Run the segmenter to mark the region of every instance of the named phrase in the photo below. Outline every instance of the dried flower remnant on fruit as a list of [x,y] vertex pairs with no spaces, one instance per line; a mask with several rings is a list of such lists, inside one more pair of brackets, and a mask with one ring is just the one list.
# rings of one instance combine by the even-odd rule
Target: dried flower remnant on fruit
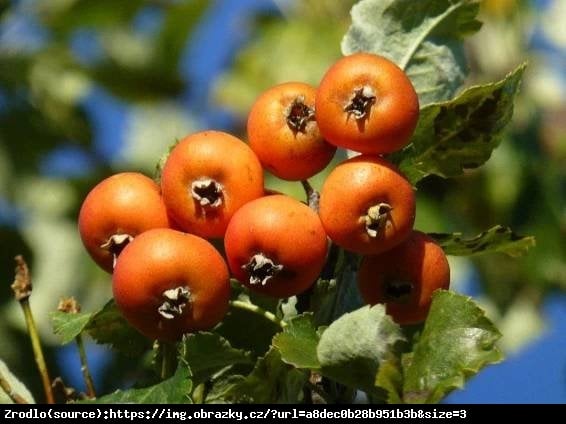
[[368,86],[363,87],[355,90],[348,103],[344,108],[344,111],[348,113],[348,117],[352,114],[357,121],[365,119],[369,114],[370,110],[372,106],[376,101],[376,96],[374,90]]
[[392,208],[389,204],[385,203],[380,203],[373,206],[368,209],[367,214],[363,218],[365,225],[367,234],[373,238],[378,237],[382,233],[386,223],[389,218]]
[[16,264],[15,273],[15,278],[11,288],[13,290],[15,298],[18,302],[20,302],[29,298],[31,294],[32,290],[31,278],[29,272],[27,264],[21,255],[15,257]]
[[291,130],[295,133],[300,132],[306,132],[306,126],[309,121],[314,119],[315,114],[314,109],[305,104],[305,97],[301,95],[294,99],[288,108],[286,115],[286,121]]
[[400,281],[395,280],[387,282],[385,289],[385,296],[386,300],[399,303],[403,303],[409,300],[411,293],[413,289],[413,284],[407,281]]
[[115,234],[109,238],[106,242],[101,245],[100,244],[100,248],[106,250],[112,254],[113,258],[113,262],[112,267],[114,268],[116,264],[116,260],[125,247],[133,240],[132,236],[128,234]]
[[283,265],[274,263],[273,261],[262,254],[255,254],[246,265],[241,267],[249,273],[249,283],[252,285],[260,284],[264,286],[276,275],[283,270]]
[[189,303],[190,297],[190,292],[187,286],[180,286],[173,289],[166,290],[161,294],[164,300],[158,309],[158,313],[164,318],[170,320],[182,315],[184,310]]
[[202,208],[217,208],[223,203],[223,186],[214,180],[209,178],[203,178],[193,182],[191,186],[191,195],[199,204]]
[[80,305],[73,296],[68,298],[64,298],[60,299],[57,309],[57,310],[61,312],[75,314],[79,313],[81,309]]

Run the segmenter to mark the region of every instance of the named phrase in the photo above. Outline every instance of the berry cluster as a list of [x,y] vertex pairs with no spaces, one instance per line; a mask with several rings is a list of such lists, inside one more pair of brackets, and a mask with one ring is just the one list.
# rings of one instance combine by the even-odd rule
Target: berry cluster
[[[413,188],[396,167],[381,156],[405,147],[414,131],[419,115],[418,98],[410,81],[401,69],[384,57],[361,53],[342,58],[327,71],[318,88],[296,82],[280,84],[264,92],[252,107],[247,124],[249,144],[223,132],[207,131],[189,135],[174,146],[163,166],[159,184],[139,173],[121,173],[103,180],[87,195],[79,215],[79,230],[86,249],[102,268],[113,274],[113,292],[116,303],[128,321],[141,332],[152,339],[176,340],[184,333],[211,328],[222,320],[229,306],[231,275],[251,290],[281,299],[305,292],[317,279],[327,259],[328,240],[347,250],[364,255],[359,272],[359,289],[366,303],[386,303],[387,311],[400,324],[416,323],[426,318],[433,290],[449,286],[449,267],[442,249],[423,233],[414,231],[415,199]],[[287,181],[305,180],[326,168],[339,147],[362,153],[336,166],[329,174],[321,191],[318,211],[287,196],[264,189],[263,169]],[[224,239],[225,259],[206,239]]]

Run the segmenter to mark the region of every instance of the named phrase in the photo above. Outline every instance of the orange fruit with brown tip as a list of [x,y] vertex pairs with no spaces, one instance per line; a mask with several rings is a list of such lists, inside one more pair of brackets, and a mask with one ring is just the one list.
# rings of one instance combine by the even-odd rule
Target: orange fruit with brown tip
[[263,169],[257,157],[248,145],[232,135],[217,131],[204,131],[189,136],[180,141],[171,151],[162,170],[161,183],[163,198],[169,214],[177,226],[183,230],[207,238],[219,238],[223,236],[229,221],[237,210],[248,202],[264,195]]
[[252,107],[249,114],[247,124],[247,131],[250,146],[258,156],[263,166],[274,175],[285,180],[301,180],[309,178],[323,170],[333,158],[336,150],[335,146],[326,142],[320,133],[315,118],[314,108],[316,89],[308,84],[297,82],[289,82],[274,86],[261,94]]
[[199,237],[170,229],[156,229],[145,232],[134,239],[124,250],[117,261],[113,276],[113,294],[118,307],[128,322],[148,338],[169,341],[177,340],[185,333],[210,329],[222,320],[228,309],[230,293],[229,275],[226,263],[216,249],[207,241]]
[[329,68],[319,85],[316,96],[316,120],[321,133],[327,141],[337,146],[368,154],[383,154],[397,151],[407,144],[415,129],[419,115],[419,101],[413,85],[402,69],[384,57],[368,53],[357,53],[342,58]]
[[408,239],[400,245],[380,255],[366,256],[362,260],[358,275],[358,286],[363,299],[368,304],[386,303],[386,311],[398,323],[404,325],[418,323],[426,319],[430,306],[433,292],[438,289],[448,289],[450,282],[450,271],[447,259],[442,249],[433,239],[418,231],[414,231]]
[[304,292],[315,282],[324,265],[327,251],[327,238],[319,218],[316,213],[303,203],[284,195],[270,195],[247,204],[234,215],[227,229],[225,239],[225,249],[230,269],[234,277],[251,290],[274,297],[285,298]]
[[98,265],[108,272],[112,272],[115,259],[129,242],[140,233],[155,228],[168,228],[170,223],[166,209],[162,199],[159,186],[151,179],[139,173],[127,172],[108,177],[95,186],[86,197],[79,212],[78,224],[81,238],[88,252]]
[[412,231],[415,217],[415,196],[412,186],[401,174],[396,167],[379,157],[362,155],[341,163],[329,174],[322,187],[320,198],[320,218],[330,239],[338,245],[353,252],[365,254],[378,254],[390,249],[405,240]]

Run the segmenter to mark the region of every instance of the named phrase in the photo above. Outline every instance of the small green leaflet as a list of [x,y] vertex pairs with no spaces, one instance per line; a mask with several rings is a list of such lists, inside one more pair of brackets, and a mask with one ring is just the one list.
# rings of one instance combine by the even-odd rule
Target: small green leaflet
[[86,331],[97,343],[109,344],[115,349],[128,356],[138,356],[151,347],[151,342],[130,326],[121,314],[113,300],[110,300],[100,311],[93,313],[82,313],[74,314],[57,311],[52,313],[51,316],[54,332],[60,336],[63,344],[71,342],[75,337]]
[[51,316],[54,333],[60,336],[62,345],[70,342],[82,332],[89,322],[92,316],[92,313],[75,313],[77,314],[63,312],[59,311],[51,312]]

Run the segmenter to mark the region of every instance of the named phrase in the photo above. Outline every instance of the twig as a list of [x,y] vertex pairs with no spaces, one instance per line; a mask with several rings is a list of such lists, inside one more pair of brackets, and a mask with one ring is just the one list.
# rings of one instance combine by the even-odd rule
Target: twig
[[305,191],[307,199],[308,205],[313,210],[318,213],[319,209],[320,196],[319,192],[315,190],[307,180],[301,180],[301,183]]
[[[96,398],[96,394],[92,377],[88,366],[87,357],[83,341],[82,336],[80,333],[74,338],[78,348],[81,366],[81,370],[86,387],[88,398]],[[69,298],[61,299],[58,306],[59,311],[67,313],[76,314],[80,312],[80,304],[72,297]]]
[[84,346],[83,341],[81,334],[78,334],[75,339],[79,351],[79,355],[81,364],[81,370],[86,387],[87,391],[88,398],[96,398],[96,394],[93,381],[88,365],[86,353]]
[[51,404],[55,403],[51,386],[51,382],[43,353],[39,336],[30,307],[29,300],[32,290],[32,286],[28,267],[22,256],[19,255],[15,257],[16,265],[14,282],[11,286],[16,300],[20,303],[24,315],[32,346],[36,363],[41,376],[42,382],[44,389],[47,403]]
[[230,305],[233,307],[249,311],[258,315],[262,316],[282,328],[284,328],[287,324],[276,316],[276,315],[254,304],[247,302],[235,300],[234,301],[230,301]]
[[14,403],[19,404],[28,404],[28,401],[22,396],[14,391],[13,389],[6,378],[0,373],[0,385],[3,390],[10,398]]

